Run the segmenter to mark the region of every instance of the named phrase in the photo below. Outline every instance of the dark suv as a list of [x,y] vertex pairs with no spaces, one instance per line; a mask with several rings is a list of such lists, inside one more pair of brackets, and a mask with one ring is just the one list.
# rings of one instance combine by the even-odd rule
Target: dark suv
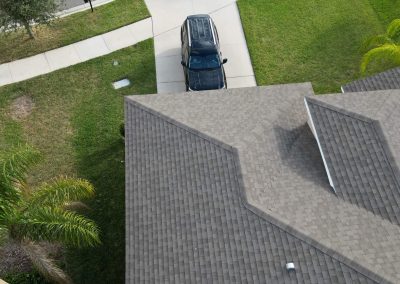
[[227,59],[221,60],[221,55],[218,34],[215,25],[209,15],[193,15],[187,17],[181,28],[181,45],[182,59],[181,63],[183,66],[185,77],[186,91],[193,91],[227,88],[226,78],[223,66],[227,61]]

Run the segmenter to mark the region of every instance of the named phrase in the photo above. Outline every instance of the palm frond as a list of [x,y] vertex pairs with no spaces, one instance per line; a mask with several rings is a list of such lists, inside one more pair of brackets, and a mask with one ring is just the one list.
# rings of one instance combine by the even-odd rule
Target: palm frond
[[364,41],[360,48],[360,51],[363,53],[367,52],[372,49],[383,45],[385,44],[389,44],[393,43],[393,40],[385,34],[380,35],[374,36],[373,36]]
[[400,65],[400,46],[393,44],[385,44],[385,45],[375,48],[366,53],[363,57],[361,63],[361,72],[364,76],[368,67],[373,63],[379,66],[384,67],[390,64],[391,67]]
[[388,37],[394,40],[395,40],[399,39],[400,35],[400,19],[396,19],[392,21],[387,28],[387,29],[386,33]]
[[54,180],[48,183],[44,183],[34,190],[28,202],[29,206],[48,206],[63,206],[69,203],[83,199],[91,197],[94,195],[94,188],[91,183],[83,179],[78,179],[63,177],[54,179]]
[[18,221],[18,234],[22,237],[37,241],[58,241],[68,245],[77,247],[94,246],[100,244],[99,234],[99,230],[94,222],[74,212],[64,210],[60,208],[42,207],[36,207],[26,212],[26,216]]
[[26,175],[29,168],[34,165],[38,162],[40,157],[40,153],[29,145],[22,145],[13,148],[6,152],[1,154],[0,161],[0,199],[4,199],[10,202],[15,202],[21,198],[21,188],[25,187],[26,179]]
[[39,245],[29,241],[23,241],[20,245],[22,249],[31,261],[34,266],[41,275],[46,278],[49,282],[53,283],[57,283],[68,284],[72,283],[71,279],[68,277],[64,271],[60,269],[48,255],[44,249]]

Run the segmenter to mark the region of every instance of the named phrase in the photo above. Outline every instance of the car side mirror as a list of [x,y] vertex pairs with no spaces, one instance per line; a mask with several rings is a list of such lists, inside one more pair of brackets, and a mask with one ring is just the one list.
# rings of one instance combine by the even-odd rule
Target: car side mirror
[[223,58],[222,64],[224,64],[228,62],[228,59],[226,57],[224,60]]

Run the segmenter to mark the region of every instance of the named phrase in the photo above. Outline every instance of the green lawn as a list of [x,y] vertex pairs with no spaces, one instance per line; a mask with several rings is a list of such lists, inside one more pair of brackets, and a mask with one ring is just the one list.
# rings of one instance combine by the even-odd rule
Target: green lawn
[[[0,88],[0,151],[18,142],[27,142],[37,147],[44,155],[43,162],[32,172],[31,181],[35,182],[63,174],[89,179],[96,187],[96,196],[89,204],[91,209],[86,213],[97,222],[101,229],[102,246],[96,248],[79,250],[69,249],[67,255],[66,268],[76,283],[124,283],[125,232],[124,201],[125,188],[124,183],[124,144],[119,134],[119,127],[123,119],[123,95],[151,93],[156,92],[155,66],[152,40],[147,40],[136,45],[100,58],[30,80]],[[14,99],[25,94],[33,98],[35,106],[30,116],[20,121],[16,121],[10,118],[10,105]],[[110,83],[127,76],[134,85],[115,91]],[[117,60],[121,64],[113,66],[113,60]]]
[[385,26],[390,23],[393,19],[400,18],[400,1],[394,0],[368,0],[368,1],[376,13],[379,19],[383,24]]
[[361,59],[360,44],[368,37],[382,32],[389,21],[396,17],[400,17],[397,13],[400,9],[400,2],[389,0],[356,0],[352,1],[344,0],[318,0],[314,1],[304,0],[293,1],[287,0],[239,0],[238,3],[249,50],[258,85],[265,85],[285,83],[311,81],[316,93],[339,92],[341,85],[359,77],[359,64]]
[[141,20],[149,16],[147,8],[143,0],[116,0],[108,4],[102,6],[96,7],[93,13],[89,10],[75,14],[56,20],[49,26],[40,26],[34,30],[38,37],[34,40],[29,39],[24,30],[6,35],[0,33],[0,63],[8,62],[36,54],[73,43],[78,41],[104,33],[134,22]]

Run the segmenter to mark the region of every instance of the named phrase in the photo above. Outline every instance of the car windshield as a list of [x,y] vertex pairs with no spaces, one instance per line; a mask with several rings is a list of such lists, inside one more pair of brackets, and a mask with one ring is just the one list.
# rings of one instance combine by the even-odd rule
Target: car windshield
[[217,68],[221,65],[220,64],[219,58],[217,54],[209,54],[205,55],[201,55],[203,56],[195,55],[190,56],[189,64],[189,68],[192,69],[196,70],[207,69],[212,69]]

